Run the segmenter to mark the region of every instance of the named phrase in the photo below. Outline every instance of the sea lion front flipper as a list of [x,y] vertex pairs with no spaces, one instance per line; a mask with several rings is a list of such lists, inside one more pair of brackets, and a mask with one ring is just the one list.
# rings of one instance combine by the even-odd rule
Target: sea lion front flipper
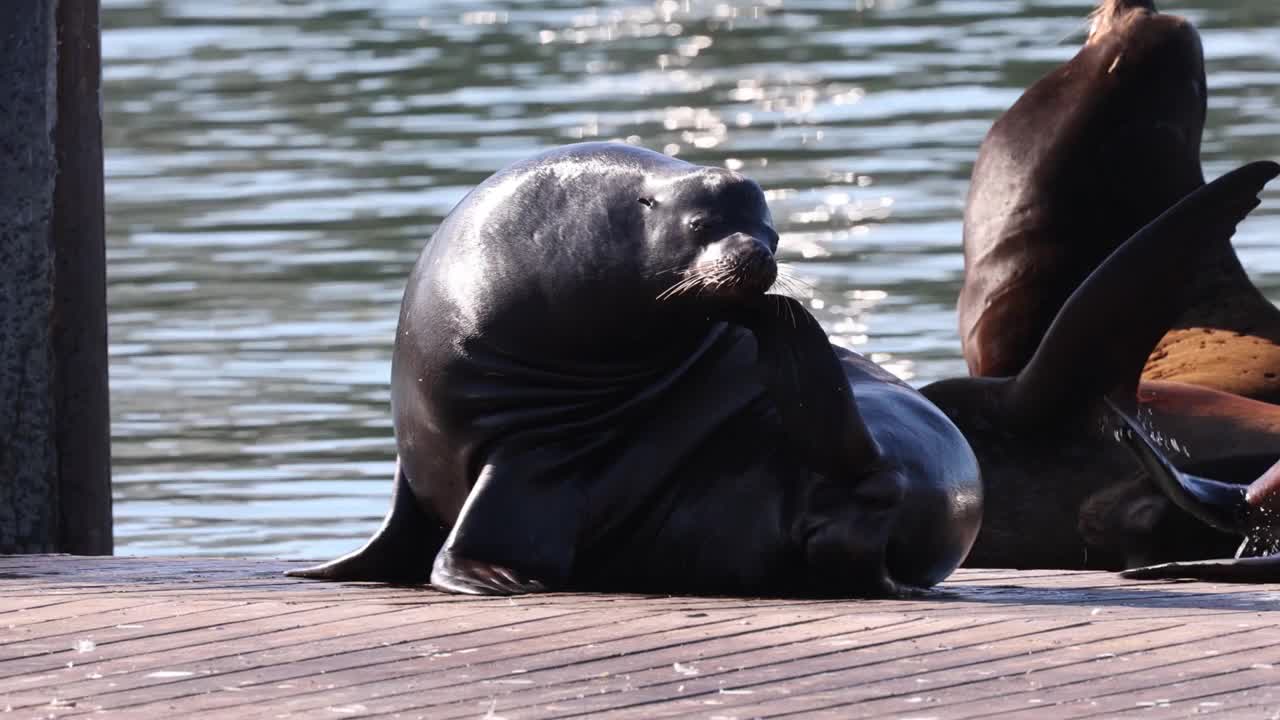
[[1161,579],[1186,579],[1242,583],[1271,583],[1280,582],[1280,554],[1260,557],[1168,563],[1125,570],[1119,573],[1124,578],[1148,580]]
[[595,449],[594,444],[572,436],[572,449],[559,448],[554,441],[529,439],[519,444],[513,440],[491,451],[433,564],[431,584],[441,590],[466,594],[507,595],[546,591],[567,584],[574,564],[581,520],[585,515],[581,473],[582,457]]
[[431,585],[437,589],[458,594],[485,595],[516,595],[546,591],[546,586],[539,581],[524,578],[511,569],[498,565],[462,558],[445,546],[437,555],[431,573]]
[[377,581],[411,584],[425,582],[428,578],[432,568],[424,561],[442,544],[447,530],[439,521],[429,517],[418,504],[404,474],[402,465],[398,458],[391,507],[382,524],[369,541],[362,547],[341,557],[320,565],[284,572],[288,576],[314,579],[348,581]]

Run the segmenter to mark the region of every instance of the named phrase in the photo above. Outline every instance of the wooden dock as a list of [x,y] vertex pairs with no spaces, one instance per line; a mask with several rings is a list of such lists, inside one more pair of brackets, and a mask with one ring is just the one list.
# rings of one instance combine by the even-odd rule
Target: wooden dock
[[287,561],[0,556],[0,707],[6,717],[217,718],[248,720],[279,718],[638,718],[875,717],[949,720],[963,718],[1280,717],[1280,587],[1135,582],[1102,573],[963,570],[929,597],[892,601],[825,601],[564,594],[510,598],[471,598],[376,584],[332,584],[284,578]]

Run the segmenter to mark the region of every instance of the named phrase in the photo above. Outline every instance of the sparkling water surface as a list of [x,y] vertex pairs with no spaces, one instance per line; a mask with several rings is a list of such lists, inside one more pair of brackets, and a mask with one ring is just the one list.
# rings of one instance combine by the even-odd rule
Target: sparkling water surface
[[[118,553],[329,557],[366,539],[386,509],[394,458],[387,380],[398,305],[409,267],[437,224],[469,188],[508,162],[551,146],[586,139],[624,139],[696,162],[738,168],[764,185],[782,238],[780,253],[812,291],[812,307],[835,341],[863,352],[915,384],[964,373],[953,310],[961,278],[961,212],[975,150],[992,120],[1049,67],[1073,55],[1084,34],[1089,2],[1060,0],[804,0],[609,2],[406,0],[285,1],[104,0],[103,24],[112,402]],[[1206,48],[1211,98],[1204,147],[1206,174],[1214,177],[1247,160],[1280,157],[1280,5],[1272,0],[1160,2],[1197,22]],[[1280,187],[1274,187],[1235,237],[1253,280],[1280,301]]]

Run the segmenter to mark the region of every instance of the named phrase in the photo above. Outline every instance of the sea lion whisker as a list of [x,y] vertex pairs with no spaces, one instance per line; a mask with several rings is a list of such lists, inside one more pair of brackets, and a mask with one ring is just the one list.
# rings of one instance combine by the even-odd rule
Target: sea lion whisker
[[714,276],[708,268],[704,267],[695,267],[684,290],[692,290],[696,297],[701,297],[705,290],[710,289]]
[[698,282],[698,275],[685,273],[684,276],[657,296],[657,300],[664,300],[681,294],[688,289],[694,284]]
[[783,276],[779,275],[775,280],[773,286],[773,290],[775,294],[784,295],[798,299],[803,299],[799,297],[802,293],[798,291],[793,282],[793,278]]
[[741,286],[745,279],[745,273],[739,268],[734,268],[726,272],[718,279],[717,288],[726,286],[732,288]]
[[790,308],[790,304],[786,302],[786,297],[775,294],[766,295],[769,299],[773,309],[773,316],[782,319],[784,316],[784,312],[789,312]]
[[740,274],[734,269],[727,269],[718,273],[712,281],[714,283],[713,287],[717,289],[724,287],[727,283],[731,287],[738,285],[740,282]]
[[670,286],[658,294],[655,299],[661,301],[668,299],[675,292],[679,285],[679,282]]
[[728,274],[732,272],[731,268],[727,268],[722,266],[717,265],[702,274],[704,285],[711,288],[719,288]]
[[807,288],[812,288],[812,284],[798,276],[798,270],[792,264],[779,262],[776,265],[779,277],[784,277]]
[[666,300],[683,294],[701,282],[701,275],[696,273],[682,279],[657,296],[656,300]]
[[668,274],[673,274],[680,278],[688,275],[690,271],[686,265],[681,264],[677,264],[671,266],[655,270],[650,273],[648,277],[655,278]]
[[813,285],[803,280],[780,270],[774,284],[784,289],[784,291],[797,296],[797,300],[812,297],[814,293],[814,289]]
[[775,316],[781,318],[785,318],[793,329],[798,328],[794,307],[796,303],[787,300],[798,300],[781,295],[775,294],[768,295],[772,300],[775,306]]

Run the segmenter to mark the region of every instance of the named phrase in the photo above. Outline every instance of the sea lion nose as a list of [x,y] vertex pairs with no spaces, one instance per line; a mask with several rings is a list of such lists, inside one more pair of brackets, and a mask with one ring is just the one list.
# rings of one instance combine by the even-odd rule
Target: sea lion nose
[[766,292],[776,280],[778,271],[773,251],[766,240],[753,234],[744,232],[737,232],[728,236],[721,241],[723,257],[729,260],[736,269],[738,278],[738,286],[745,292]]
[[773,258],[773,250],[763,233],[735,232],[725,237],[722,242],[726,244],[726,249],[733,252],[742,252],[759,253]]

